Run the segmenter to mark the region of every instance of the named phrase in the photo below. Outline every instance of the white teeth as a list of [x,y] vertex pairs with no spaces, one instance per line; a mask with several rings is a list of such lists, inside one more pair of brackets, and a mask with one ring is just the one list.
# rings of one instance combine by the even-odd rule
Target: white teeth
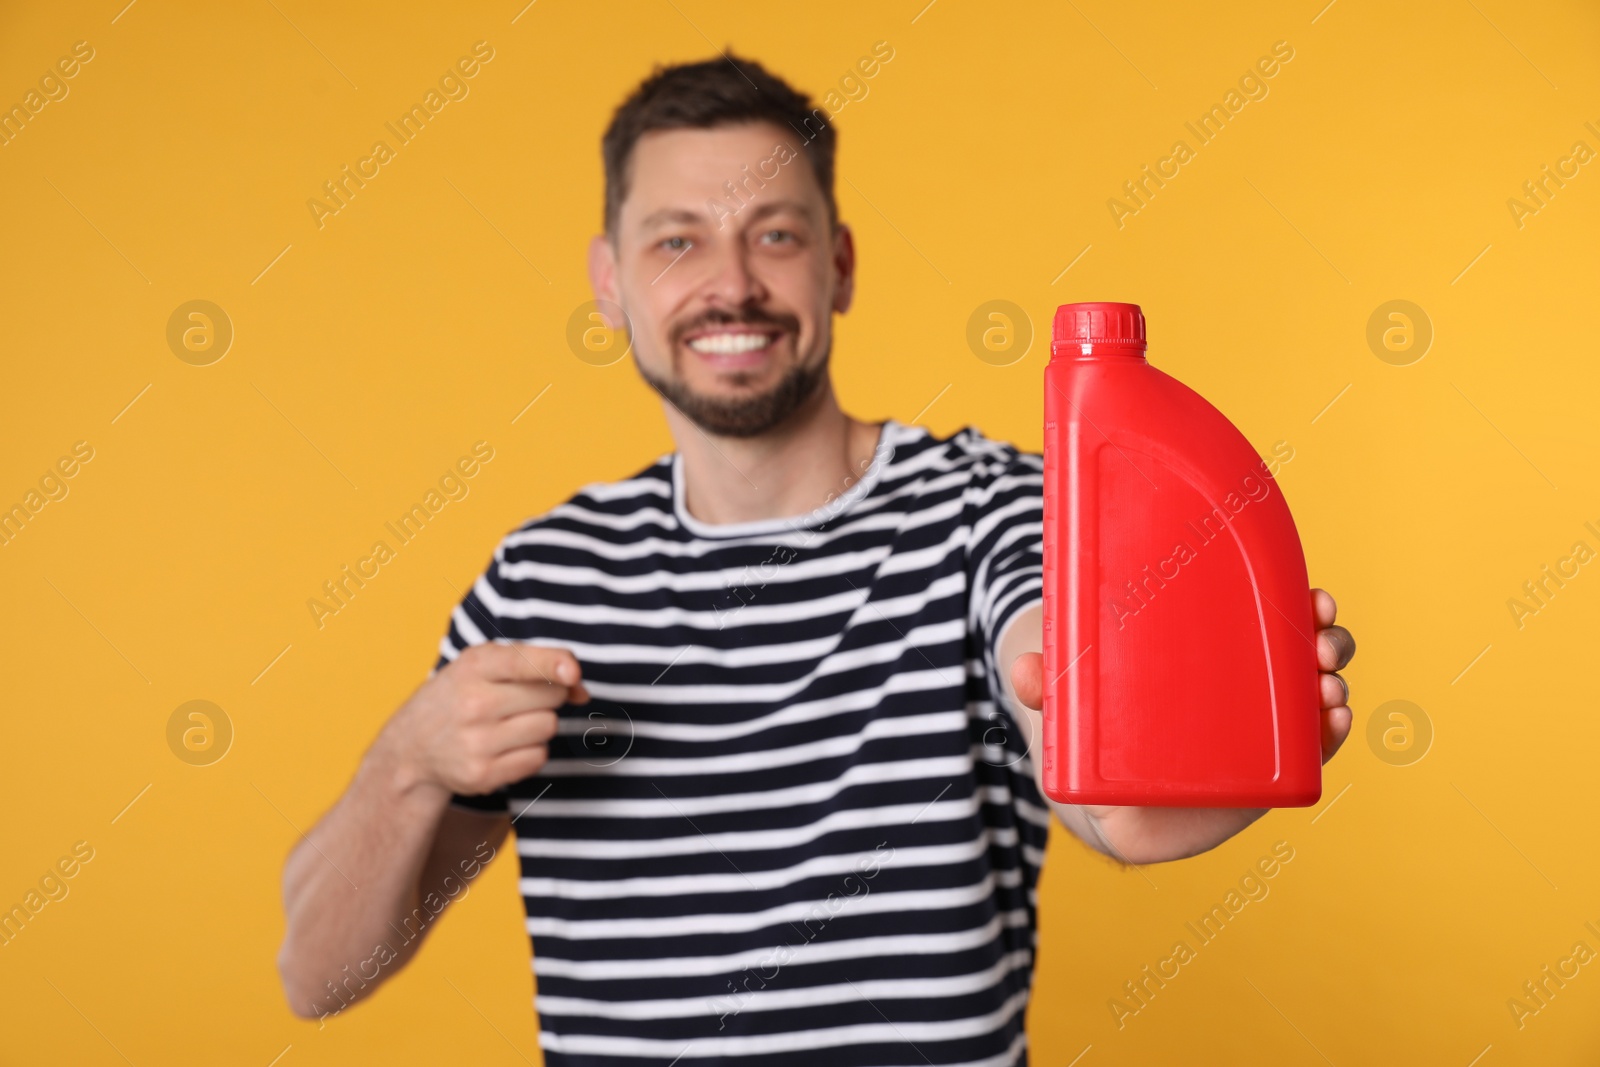
[[765,348],[772,342],[771,335],[760,333],[718,333],[698,337],[688,342],[690,347],[698,352],[713,354],[737,354]]

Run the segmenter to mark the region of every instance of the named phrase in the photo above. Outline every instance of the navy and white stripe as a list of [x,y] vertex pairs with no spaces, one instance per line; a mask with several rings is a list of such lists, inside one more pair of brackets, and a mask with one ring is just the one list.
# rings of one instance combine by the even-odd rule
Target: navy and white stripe
[[726,525],[699,523],[683,507],[681,460],[669,454],[628,480],[592,486],[504,537],[486,571],[454,613],[437,666],[472,644],[494,640],[567,647],[580,659],[592,703],[562,708],[549,762],[539,774],[485,797],[456,797],[458,805],[513,814],[545,1059],[551,1066],[727,1063],[877,1065],[1026,1063],[1025,1018],[1036,944],[1036,890],[1050,819],[1016,725],[1000,703],[995,646],[1008,620],[1041,598],[1042,462],[968,428],[946,439],[888,421],[872,465],[854,486],[807,517]]

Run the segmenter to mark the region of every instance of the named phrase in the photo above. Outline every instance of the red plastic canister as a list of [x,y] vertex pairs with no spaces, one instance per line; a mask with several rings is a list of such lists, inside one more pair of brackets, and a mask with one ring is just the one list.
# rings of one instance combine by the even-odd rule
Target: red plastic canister
[[1293,451],[1266,462],[1222,413],[1191,389],[1147,362],[1144,315],[1135,303],[1093,302],[1061,305],[1055,314],[1051,358],[1045,372],[1044,497],[1044,789],[1052,799],[1063,803],[1227,807],[1307,806],[1321,796],[1320,706],[1315,627],[1304,554],[1289,508],[1272,474]]

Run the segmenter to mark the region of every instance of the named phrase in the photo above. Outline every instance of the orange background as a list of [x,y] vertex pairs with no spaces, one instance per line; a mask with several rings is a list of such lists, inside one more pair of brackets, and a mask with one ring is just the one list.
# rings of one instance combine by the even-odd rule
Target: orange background
[[[1313,582],[1333,591],[1362,648],[1349,674],[1357,723],[1315,809],[1278,811],[1205,857],[1120,871],[1058,831],[1046,865],[1032,1035],[1036,1063],[1593,1063],[1600,1054],[1600,976],[1588,965],[1519,1029],[1506,1002],[1600,926],[1600,865],[1584,831],[1595,822],[1593,672],[1600,580],[1586,565],[1519,628],[1506,602],[1600,526],[1595,358],[1600,175],[1591,161],[1520,227],[1507,202],[1581,140],[1600,150],[1600,12],[1580,2],[1283,5],[836,3],[783,11],[733,2],[329,5],[289,0],[232,4],[6,4],[0,15],[0,104],[17,103],[78,40],[95,55],[0,153],[6,231],[0,278],[6,378],[0,432],[0,506],[19,502],[78,440],[95,453],[0,553],[7,694],[0,905],[18,903],[79,840],[94,854],[0,955],[3,1062],[315,1064],[539,1061],[513,865],[497,862],[395,982],[321,1031],[288,1015],[275,976],[282,857],[339,792],[374,732],[428,672],[450,611],[504,532],[592,480],[622,477],[671,447],[655,401],[627,362],[595,367],[567,347],[568,316],[590,297],[582,264],[602,198],[598,139],[612,108],[655,63],[699,59],[728,44],[820,97],[884,40],[895,55],[841,111],[840,202],[861,250],[858,304],[838,325],[834,375],[849,410],[1039,445],[1043,340],[980,360],[967,341],[969,317],[991,299],[1014,302],[1042,332],[1058,302],[1139,301],[1150,319],[1150,359],[1222,407],[1264,454],[1280,439],[1295,449],[1278,475],[1304,536]],[[321,630],[305,604],[480,439],[495,458]],[[1280,840],[1295,850],[1269,887],[1120,1030],[1107,1003]],[[470,85],[321,229],[306,205],[480,39],[495,50]],[[168,745],[168,719],[189,700],[213,701],[233,726],[231,749],[211,766],[186,765]],[[168,317],[197,298],[223,308],[235,335],[223,359],[194,367],[167,346]],[[1419,305],[1435,333],[1426,355],[1400,367],[1368,347],[1368,318],[1396,298]],[[1279,40],[1295,53],[1209,145],[1185,131]],[[1183,138],[1195,156],[1119,229],[1106,202]],[[1425,757],[1367,740],[1375,708],[1410,700],[1433,727]]]

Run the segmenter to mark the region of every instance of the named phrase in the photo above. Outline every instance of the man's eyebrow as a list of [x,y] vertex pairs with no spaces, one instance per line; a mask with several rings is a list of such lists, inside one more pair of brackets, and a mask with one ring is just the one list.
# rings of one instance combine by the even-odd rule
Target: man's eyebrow
[[701,213],[682,208],[662,208],[652,213],[641,220],[640,226],[646,228],[669,222],[694,223],[704,221],[705,216]]
[[[640,229],[648,229],[671,223],[697,224],[707,221],[706,214],[679,207],[660,208],[645,217],[640,222]],[[784,211],[790,211],[809,219],[814,217],[814,211],[802,201],[785,198],[776,200],[758,200],[749,207],[750,217],[756,219]]]
[[759,218],[772,214],[785,211],[790,211],[809,219],[813,217],[814,213],[810,206],[800,201],[789,199],[781,199],[761,202],[757,204],[750,209],[752,217]]

